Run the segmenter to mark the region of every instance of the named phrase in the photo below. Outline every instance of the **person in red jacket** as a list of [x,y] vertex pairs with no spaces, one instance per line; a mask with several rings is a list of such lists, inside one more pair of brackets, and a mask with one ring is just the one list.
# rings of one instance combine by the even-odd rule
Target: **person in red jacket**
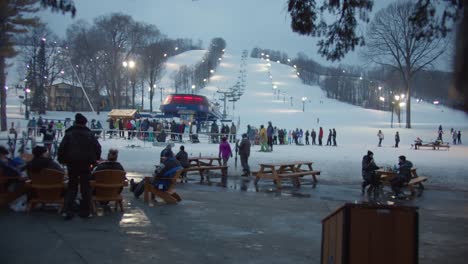
[[323,130],[322,127],[320,127],[319,133],[318,137],[319,145],[322,146]]

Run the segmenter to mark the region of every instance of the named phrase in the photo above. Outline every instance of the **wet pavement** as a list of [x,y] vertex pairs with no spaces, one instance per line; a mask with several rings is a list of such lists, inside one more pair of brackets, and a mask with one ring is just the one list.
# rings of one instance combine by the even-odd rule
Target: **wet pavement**
[[[4,227],[0,239],[0,263],[292,263],[320,263],[321,219],[346,202],[368,201],[369,197],[361,196],[358,184],[338,184],[320,180],[314,188],[311,180],[305,179],[300,189],[285,181],[282,191],[277,191],[271,180],[261,180],[257,189],[253,182],[253,177],[232,176],[228,178],[225,188],[219,186],[221,178],[215,175],[207,182],[200,183],[200,176],[189,174],[188,183],[178,184],[177,189],[183,200],[179,205],[167,205],[162,202],[148,205],[125,190],[125,213],[116,212],[112,209],[98,209],[98,215],[90,219],[76,218],[68,222],[63,221],[54,210],[36,210],[29,214],[12,212],[5,210],[0,211],[0,224]],[[419,249],[420,263],[466,263],[468,243],[468,193],[462,191],[433,189],[429,184],[422,196],[407,200],[394,200],[385,192],[375,202],[386,203],[397,203],[418,206],[420,215]],[[141,179],[140,173],[128,173],[130,178]]]

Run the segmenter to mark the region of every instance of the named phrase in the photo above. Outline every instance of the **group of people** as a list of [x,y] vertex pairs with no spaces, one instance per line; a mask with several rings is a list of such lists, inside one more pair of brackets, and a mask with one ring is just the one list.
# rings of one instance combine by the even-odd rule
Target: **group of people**
[[237,128],[233,121],[230,127],[226,124],[221,124],[221,128],[220,130],[216,121],[214,121],[211,125],[210,129],[211,137],[211,142],[214,143],[218,143],[220,142],[220,138],[224,138],[228,139],[230,143],[235,143],[236,139]]
[[[320,126],[318,133],[313,129],[309,132],[309,130],[304,131],[298,128],[294,130],[289,130],[273,127],[271,122],[268,122],[268,125],[265,129],[264,125],[261,125],[259,130],[249,125],[247,127],[247,135],[252,144],[258,144],[261,146],[261,150],[266,152],[273,151],[273,145],[287,145],[291,144],[302,145],[316,145],[323,146],[324,129]],[[329,131],[326,143],[327,146],[337,146],[337,133],[335,128],[329,129]]]
[[[363,179],[362,186],[362,196],[366,191],[366,187],[368,195],[372,193],[377,194],[378,191],[381,184],[380,177],[376,174],[376,170],[381,169],[376,164],[374,160],[374,153],[369,150],[362,160],[362,175]],[[405,156],[398,156],[398,167],[395,166],[394,170],[396,170],[397,176],[390,180],[391,187],[395,197],[401,198],[403,196],[402,187],[410,181],[412,176],[411,171],[413,165],[411,161],[407,160]]]
[[[450,134],[450,138],[452,139],[452,143],[455,145],[458,144],[462,144],[461,137],[461,131],[459,130],[458,132],[452,128],[451,127]],[[438,132],[437,142],[443,143],[443,136],[444,132],[442,126],[443,125],[439,125]]]

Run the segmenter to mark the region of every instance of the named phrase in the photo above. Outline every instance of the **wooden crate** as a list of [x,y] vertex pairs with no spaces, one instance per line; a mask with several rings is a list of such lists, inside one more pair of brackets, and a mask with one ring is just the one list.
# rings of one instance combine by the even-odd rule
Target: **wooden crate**
[[410,264],[418,263],[418,213],[416,207],[376,205],[368,204],[346,204],[322,220],[322,243],[321,264],[372,264],[376,263],[383,264]]

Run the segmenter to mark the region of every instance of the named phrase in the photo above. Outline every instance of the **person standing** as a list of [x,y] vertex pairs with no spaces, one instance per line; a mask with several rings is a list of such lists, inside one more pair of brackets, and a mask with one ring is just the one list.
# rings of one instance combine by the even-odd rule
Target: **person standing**
[[310,136],[309,130],[306,130],[305,137],[305,144],[308,145],[310,144],[309,139],[309,134]]
[[452,133],[453,144],[456,145],[457,141],[458,135],[455,131],[454,133]]
[[267,131],[267,135],[268,151],[273,151],[273,141],[274,129],[270,120],[268,123]]
[[440,140],[441,143],[443,143],[443,139],[442,138],[443,132],[442,125],[440,125],[438,129],[438,136],[437,140]]
[[462,144],[461,139],[461,131],[459,130],[457,135],[458,143],[458,144]]
[[333,146],[337,146],[336,139],[336,131],[334,127],[332,131]]
[[362,193],[360,194],[364,195],[366,187],[370,184],[370,186],[367,191],[369,195],[371,193],[373,189],[376,190],[379,182],[376,176],[375,170],[379,169],[379,168],[375,163],[373,157],[374,153],[369,150],[362,160],[362,172],[363,182],[361,188],[362,186]]
[[57,139],[61,138],[63,135],[63,130],[64,126],[62,122],[60,121],[62,120],[58,120],[58,121],[55,126],[57,127],[55,128],[57,132]]
[[289,130],[288,135],[288,143],[289,145],[292,144],[292,132],[293,131]]
[[332,131],[333,130],[329,129],[329,133],[327,139],[327,144],[325,145],[329,146],[330,145],[331,146],[332,145],[331,141],[332,135]]
[[53,125],[51,124],[49,124],[47,129],[44,129],[44,130],[40,132],[43,133],[43,141],[44,145],[50,153],[52,145],[55,139],[55,132],[53,129]]
[[122,119],[118,119],[118,123],[119,135],[120,138],[124,138],[124,126],[123,121]]
[[384,135],[382,131],[380,129],[377,135],[379,139],[379,142],[378,147],[381,147],[382,140],[384,139]]
[[250,151],[251,145],[249,139],[247,138],[247,134],[244,133],[242,136],[242,139],[239,145],[239,153],[240,157],[241,165],[243,169],[243,173],[242,176],[250,176],[250,168],[248,164],[248,160],[250,155]]
[[87,119],[80,113],[75,114],[75,124],[67,130],[58,150],[58,161],[67,166],[69,179],[68,188],[65,199],[64,212],[64,216],[65,220],[69,220],[73,218],[74,214],[73,209],[78,189],[78,180],[80,183],[81,199],[79,217],[89,217],[91,212],[91,193],[89,180],[91,176],[91,166],[101,159],[101,146],[89,128],[86,127]]
[[395,148],[398,148],[400,140],[399,132],[397,131],[395,135]]
[[319,130],[318,141],[320,146],[322,146],[323,133],[323,129],[321,126]]
[[312,141],[312,145],[316,145],[316,133],[314,129],[312,129],[311,135]]
[[267,140],[268,140],[267,135],[266,129],[265,129],[263,125],[261,125],[259,133],[261,149],[262,152],[268,151]]
[[223,162],[223,166],[227,166],[227,163],[229,159],[229,157],[232,157],[232,150],[229,143],[227,142],[227,138],[225,137],[223,137],[219,146],[219,158],[221,158]]
[[236,127],[234,123],[233,121],[230,129],[230,141],[231,143],[235,143],[236,139],[237,128]]

